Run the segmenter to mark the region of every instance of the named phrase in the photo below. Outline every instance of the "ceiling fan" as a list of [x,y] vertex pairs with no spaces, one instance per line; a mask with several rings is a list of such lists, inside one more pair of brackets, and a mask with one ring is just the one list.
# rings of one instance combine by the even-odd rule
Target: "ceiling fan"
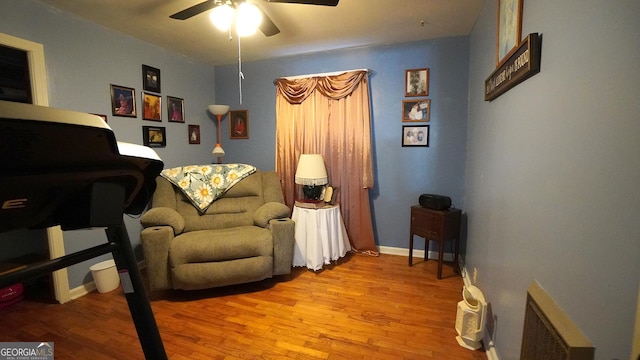
[[[185,20],[221,5],[228,4],[234,7],[244,1],[228,0],[207,0],[171,15],[170,18],[181,20]],[[337,6],[339,0],[264,0],[268,2],[279,3],[306,4],[310,5]],[[259,27],[259,28],[264,35],[268,37],[278,34],[280,31],[273,21],[261,10],[263,19]]]

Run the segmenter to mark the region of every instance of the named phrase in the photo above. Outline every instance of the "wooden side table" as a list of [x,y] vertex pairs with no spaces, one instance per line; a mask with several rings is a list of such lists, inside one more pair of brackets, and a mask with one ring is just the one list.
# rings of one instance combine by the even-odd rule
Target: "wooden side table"
[[419,206],[411,206],[411,213],[410,237],[409,250],[409,266],[412,266],[413,244],[413,237],[416,235],[425,238],[425,251],[424,258],[426,262],[428,257],[429,241],[432,240],[438,242],[439,253],[438,258],[438,267],[437,278],[441,280],[444,246],[447,240],[455,240],[454,257],[454,271],[458,272],[458,260],[460,229],[461,210],[453,208],[446,210],[435,210],[429,209]]

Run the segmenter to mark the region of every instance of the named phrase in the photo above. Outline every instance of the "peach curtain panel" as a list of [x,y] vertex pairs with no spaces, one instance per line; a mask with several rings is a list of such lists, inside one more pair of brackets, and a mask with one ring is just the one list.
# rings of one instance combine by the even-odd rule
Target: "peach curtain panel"
[[283,185],[287,204],[292,207],[295,199],[301,197],[301,186],[295,184],[294,178],[298,160],[301,154],[310,153],[318,153],[323,155],[327,169],[330,184],[338,189],[338,197],[343,217],[352,247],[356,251],[373,255],[379,255],[374,239],[369,198],[369,189],[374,187],[373,173],[368,73],[365,69],[332,76],[323,76],[293,79],[280,78],[275,81],[276,89],[276,167]]

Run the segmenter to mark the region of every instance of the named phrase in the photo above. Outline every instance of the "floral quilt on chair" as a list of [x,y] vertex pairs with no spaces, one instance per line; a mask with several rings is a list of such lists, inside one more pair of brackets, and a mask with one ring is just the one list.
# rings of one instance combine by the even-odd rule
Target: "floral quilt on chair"
[[233,186],[241,180],[254,173],[257,169],[253,166],[245,164],[216,164],[212,165],[192,165],[181,167],[166,169],[161,172],[161,176],[177,186],[200,212],[204,213],[211,204]]

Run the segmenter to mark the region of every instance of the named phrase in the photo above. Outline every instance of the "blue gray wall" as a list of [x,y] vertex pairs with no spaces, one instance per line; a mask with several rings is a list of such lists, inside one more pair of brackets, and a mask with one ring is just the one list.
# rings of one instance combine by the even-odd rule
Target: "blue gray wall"
[[[0,2],[0,32],[44,45],[49,91],[49,105],[53,107],[108,115],[108,123],[114,131],[119,141],[142,144],[142,125],[166,126],[168,147],[155,149],[165,162],[165,167],[171,167],[189,161],[204,163],[211,162],[210,152],[215,144],[215,125],[205,109],[215,99],[213,67],[193,61],[185,57],[51,9],[33,0],[12,0]],[[110,103],[110,83],[135,88],[138,108],[141,109],[142,74],[141,69],[142,63],[161,69],[162,98],[166,102],[166,95],[184,98],[186,123],[168,123],[164,105],[162,123],[141,120],[141,116],[130,118],[111,116]],[[66,252],[69,253],[105,242],[106,238],[102,230],[81,230],[64,232]],[[74,288],[92,279],[88,267],[101,259],[95,259],[69,268],[70,287]],[[140,256],[139,241],[140,225],[138,220],[125,217],[130,238]],[[188,145],[187,124],[200,124],[202,145]]]
[[[247,109],[249,113],[250,132],[248,140],[228,140],[228,122],[223,124],[223,143],[226,153],[225,162],[246,162],[266,170],[275,168],[275,88],[273,81],[280,77],[366,68],[371,70],[370,82],[375,176],[375,188],[371,192],[376,241],[381,246],[408,249],[410,206],[416,204],[420,194],[430,192],[450,195],[458,207],[463,207],[468,65],[468,37],[456,37],[443,39],[385,46],[361,48],[245,63],[242,68],[245,79],[242,85],[243,103],[239,104],[237,64],[216,67],[216,101],[230,105],[232,109]],[[404,83],[405,69],[430,68],[429,96],[431,100],[430,147],[401,147],[402,126],[418,123],[402,123],[401,108],[404,97]],[[424,242],[417,241],[419,248],[424,248]]]
[[564,1],[546,0],[524,1],[523,35],[534,32],[543,34],[541,72],[490,103],[483,100],[483,81],[495,69],[496,0],[487,0],[471,35],[470,44],[469,110],[466,179],[466,206],[468,221],[467,269],[478,268],[478,284],[491,304],[494,313],[493,340],[501,359],[519,358],[526,289],[534,279],[552,296],[596,346],[596,359],[629,359],[640,275],[640,190],[640,142],[639,61],[640,4],[637,0],[619,1],[579,0]]

